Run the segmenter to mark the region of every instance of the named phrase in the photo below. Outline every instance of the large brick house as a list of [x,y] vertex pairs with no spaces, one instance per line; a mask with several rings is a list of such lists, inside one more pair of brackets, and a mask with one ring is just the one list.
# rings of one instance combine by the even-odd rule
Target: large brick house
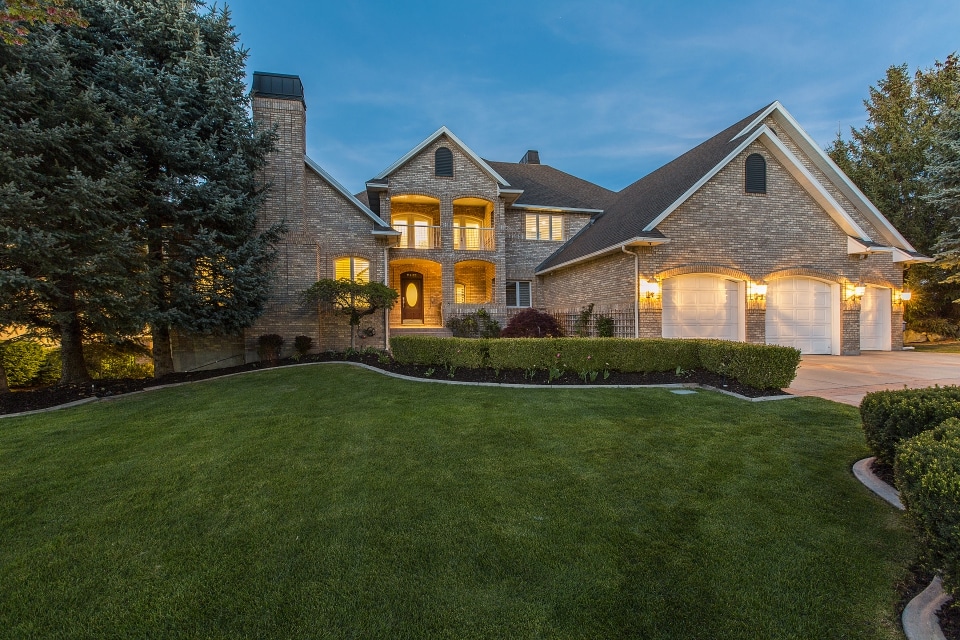
[[517,163],[486,161],[443,126],[366,183],[366,190],[354,196],[305,154],[306,107],[299,77],[256,72],[252,92],[254,118],[278,129],[279,143],[264,177],[273,187],[261,214],[264,225],[284,220],[287,227],[266,312],[244,335],[231,339],[178,336],[174,355],[179,370],[255,359],[258,335],[278,332],[292,346],[293,336],[308,335],[319,349],[341,349],[349,344],[349,328],[343,320],[299,303],[298,294],[320,278],[346,277],[382,281],[401,293],[400,302],[391,312],[367,318],[360,344],[388,348],[390,336],[412,331],[441,330],[448,318],[483,308],[502,320],[523,307],[541,308],[562,318],[574,316],[585,304],[615,319],[616,334],[625,337],[711,337],[791,345],[806,353],[854,355],[863,350],[901,349],[903,267],[924,260],[815,143],[778,101],[758,110],[664,166],[616,193],[541,163],[538,151],[527,151]]

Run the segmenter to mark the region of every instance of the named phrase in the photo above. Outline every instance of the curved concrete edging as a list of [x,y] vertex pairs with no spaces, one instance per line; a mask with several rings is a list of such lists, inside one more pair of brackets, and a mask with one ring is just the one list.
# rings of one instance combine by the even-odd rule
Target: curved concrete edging
[[[905,635],[910,640],[946,640],[938,621],[937,614],[941,607],[951,600],[951,596],[943,591],[941,578],[937,575],[926,589],[909,602],[902,613],[901,620]],[[876,476],[871,467],[876,457],[868,457],[857,462],[852,466],[855,477],[869,489],[893,506],[900,510],[906,510],[896,489]]]
[[200,380],[189,381],[149,387],[140,390],[107,397],[90,397],[47,408],[17,413],[0,415],[0,419],[19,417],[55,411],[98,401],[110,401],[152,391],[171,388],[282,368],[337,364],[356,366],[390,377],[410,381],[456,385],[535,389],[617,389],[662,388],[672,389],[683,388],[710,390],[750,402],[759,402],[790,399],[800,397],[792,395],[781,395],[752,398],[729,391],[696,383],[683,383],[640,385],[543,385],[504,383],[472,382],[414,377],[390,372],[362,363],[347,361],[324,361],[272,367],[232,373]]

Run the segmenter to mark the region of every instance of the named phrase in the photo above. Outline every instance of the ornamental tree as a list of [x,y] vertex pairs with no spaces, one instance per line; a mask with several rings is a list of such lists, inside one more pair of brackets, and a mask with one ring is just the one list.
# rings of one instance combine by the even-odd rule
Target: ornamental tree
[[392,309],[399,296],[397,291],[378,282],[359,282],[345,279],[321,279],[300,295],[304,303],[319,303],[321,312],[347,316],[351,327],[351,348],[355,348],[355,336],[363,317],[373,314],[379,310]]

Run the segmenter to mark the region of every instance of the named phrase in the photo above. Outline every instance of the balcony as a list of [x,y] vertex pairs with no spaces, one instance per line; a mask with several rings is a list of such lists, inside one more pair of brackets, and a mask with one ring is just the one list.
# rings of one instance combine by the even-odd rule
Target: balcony
[[463,250],[476,250],[491,251],[495,249],[494,238],[494,229],[481,227],[469,226],[455,226],[453,228],[453,241],[454,249]]
[[421,224],[399,225],[394,224],[394,228],[398,230],[401,234],[397,248],[410,249],[434,249],[441,247],[440,236],[440,226],[427,225]]

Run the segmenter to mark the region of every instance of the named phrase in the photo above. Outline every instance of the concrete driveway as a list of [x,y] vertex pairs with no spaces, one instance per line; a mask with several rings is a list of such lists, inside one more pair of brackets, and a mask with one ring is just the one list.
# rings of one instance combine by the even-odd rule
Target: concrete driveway
[[818,397],[857,406],[865,394],[876,390],[926,387],[936,385],[960,385],[960,354],[950,353],[925,353],[910,351],[891,352],[865,352],[859,356],[804,355],[797,376],[787,391],[794,395]]

